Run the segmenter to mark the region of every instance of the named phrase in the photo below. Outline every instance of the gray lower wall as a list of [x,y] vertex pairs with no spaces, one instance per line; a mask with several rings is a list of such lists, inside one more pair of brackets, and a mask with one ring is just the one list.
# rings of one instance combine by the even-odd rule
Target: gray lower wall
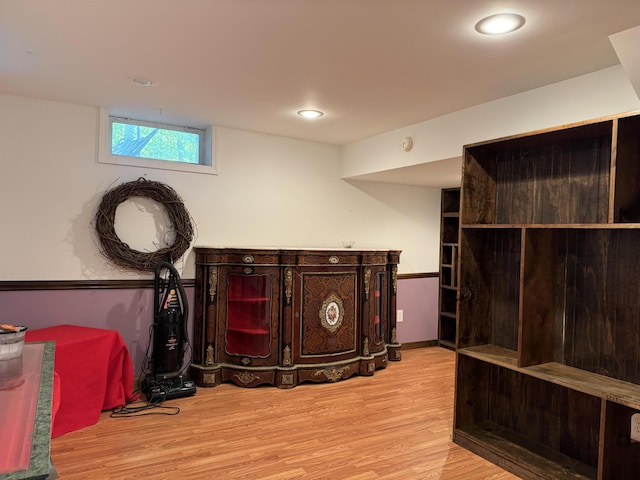
[[[70,324],[115,330],[119,332],[129,349],[134,364],[136,377],[141,374],[141,369],[149,340],[149,333],[153,318],[153,288],[87,288],[58,290],[51,289],[31,290],[14,290],[0,291],[0,322],[24,325],[31,329],[36,329],[65,324]],[[419,342],[437,339],[437,319],[438,277],[418,277],[420,278],[398,279],[397,308],[404,311],[404,321],[398,325],[397,334],[399,343]],[[185,287],[190,307],[194,302],[194,287]],[[193,308],[190,308],[189,329],[192,338],[193,320]]]

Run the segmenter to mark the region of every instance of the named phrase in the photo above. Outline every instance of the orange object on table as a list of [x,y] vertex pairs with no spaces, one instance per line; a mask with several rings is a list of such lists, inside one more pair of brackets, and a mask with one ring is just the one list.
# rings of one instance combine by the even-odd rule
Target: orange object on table
[[52,327],[26,331],[25,342],[55,341],[55,356],[54,369],[59,379],[59,407],[54,420],[51,437],[55,437],[97,423],[101,412],[120,406],[133,399],[134,372],[129,352],[119,333],[113,330],[71,325],[61,325]]

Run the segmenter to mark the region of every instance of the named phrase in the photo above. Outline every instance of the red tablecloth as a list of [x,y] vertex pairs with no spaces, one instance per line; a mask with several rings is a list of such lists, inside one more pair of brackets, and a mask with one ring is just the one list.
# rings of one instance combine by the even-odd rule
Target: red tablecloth
[[52,430],[52,437],[56,437],[75,430],[97,423],[101,412],[123,405],[133,398],[134,371],[129,352],[118,331],[71,325],[62,325],[53,327],[26,331],[25,342],[55,341],[55,358],[54,369],[60,380],[60,402]]

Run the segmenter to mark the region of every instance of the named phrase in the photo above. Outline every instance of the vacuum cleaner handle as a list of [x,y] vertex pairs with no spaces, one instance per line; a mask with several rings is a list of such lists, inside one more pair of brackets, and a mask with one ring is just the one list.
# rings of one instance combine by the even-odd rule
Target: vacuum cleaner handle
[[[166,262],[160,262],[156,267],[154,284],[155,288],[155,292],[159,292],[160,282],[160,275],[163,269],[167,269],[175,280],[177,289],[178,289],[184,322],[183,321],[185,333],[187,333],[187,323],[189,310],[187,297],[179,274],[173,264]],[[159,295],[155,295],[154,302],[154,316],[157,316],[160,310],[160,304]]]

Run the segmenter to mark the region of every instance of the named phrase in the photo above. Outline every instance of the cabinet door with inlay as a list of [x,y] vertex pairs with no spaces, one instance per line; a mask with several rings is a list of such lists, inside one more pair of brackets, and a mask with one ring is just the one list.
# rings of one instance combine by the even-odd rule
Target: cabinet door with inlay
[[360,349],[359,340],[360,334],[358,326],[359,311],[358,284],[358,267],[346,266],[342,268],[335,268],[323,270],[322,267],[299,268],[295,285],[293,347],[294,363],[301,364],[333,362],[353,357]]

